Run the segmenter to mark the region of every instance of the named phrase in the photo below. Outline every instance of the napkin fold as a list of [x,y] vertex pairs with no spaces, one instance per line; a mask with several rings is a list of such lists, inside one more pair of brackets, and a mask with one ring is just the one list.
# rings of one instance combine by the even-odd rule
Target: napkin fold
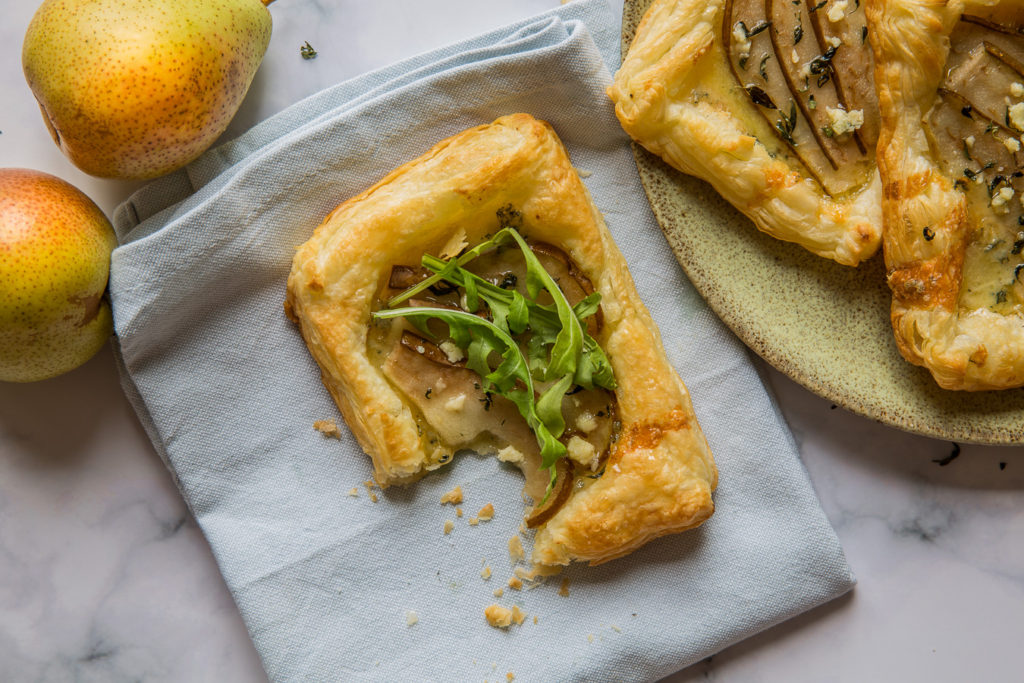
[[[734,642],[846,592],[854,580],[802,467],[793,440],[741,344],[713,315],[683,276],[650,213],[630,152],[604,91],[618,62],[619,25],[604,0],[580,0],[531,19],[339,84],[287,109],[182,170],[144,187],[115,212],[120,245],[113,254],[110,282],[123,384],[158,452],[166,461],[209,543],[272,681],[458,681],[503,679],[508,671],[519,681],[650,681],[669,674]],[[491,458],[462,453],[450,466],[406,487],[369,491],[370,463],[342,423],[296,328],[283,315],[282,304],[293,252],[331,209],[449,135],[519,110],[549,121],[560,135],[626,258],[640,292],[663,334],[667,352],[685,382],[721,472],[714,517],[698,530],[656,540],[627,557],[596,567],[566,569],[569,596],[559,595],[560,577],[531,590],[514,590],[505,583],[513,571],[506,542],[517,534],[523,509],[520,475]],[[494,602],[526,611],[527,621],[504,632],[485,625],[483,608]],[[455,484],[465,490],[464,517],[438,501]],[[318,419],[338,419],[342,438],[327,438],[312,427]],[[494,503],[495,520],[472,527],[465,522],[487,503]],[[446,519],[456,522],[451,534],[441,532]]]

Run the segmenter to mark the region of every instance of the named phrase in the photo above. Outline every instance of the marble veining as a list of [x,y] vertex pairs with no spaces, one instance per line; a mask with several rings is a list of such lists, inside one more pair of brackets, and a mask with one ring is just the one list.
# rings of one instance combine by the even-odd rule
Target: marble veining
[[[15,683],[174,682],[261,683],[266,677],[210,550],[121,393],[110,348],[72,374],[33,385],[0,384],[0,681]],[[860,583],[850,595],[786,622],[666,679],[670,683],[697,681],[1019,681],[1024,598],[1024,447],[960,446],[959,456],[950,459],[955,445],[902,432],[845,412],[770,369],[765,372],[797,440],[803,461]],[[273,4],[274,34],[265,62],[228,136],[234,135],[309,93],[364,71],[555,6],[559,0],[391,0],[368,4],[354,0],[282,0]],[[20,40],[37,3],[8,3],[0,30],[0,164],[50,171],[77,185],[109,212],[137,186],[85,177],[66,161],[50,140],[20,70]],[[320,52],[315,60],[302,60],[298,49],[307,40]]]

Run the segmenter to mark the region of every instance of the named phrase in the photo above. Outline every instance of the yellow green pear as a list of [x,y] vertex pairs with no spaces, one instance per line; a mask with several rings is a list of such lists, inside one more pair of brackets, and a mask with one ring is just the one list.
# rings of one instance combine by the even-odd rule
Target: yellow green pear
[[113,331],[110,306],[104,297],[109,273],[110,255],[116,243],[111,225],[100,209],[76,187],[54,176],[33,170],[0,168],[0,381],[29,382],[56,376],[83,364],[101,348]]
[[141,179],[157,177],[181,167],[198,157],[223,133],[244,98],[267,47],[271,33],[271,16],[265,6],[274,0],[45,0],[34,16],[26,32],[22,55],[23,70],[56,143],[75,165],[89,174],[106,178]]

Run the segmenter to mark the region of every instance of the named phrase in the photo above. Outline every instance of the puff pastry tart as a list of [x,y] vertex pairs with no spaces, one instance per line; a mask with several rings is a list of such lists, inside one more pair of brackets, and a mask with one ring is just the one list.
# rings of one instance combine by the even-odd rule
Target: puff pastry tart
[[722,196],[753,220],[759,229],[782,240],[796,242],[812,252],[852,266],[876,253],[881,236],[880,184],[873,154],[878,132],[878,109],[871,78],[871,57],[860,0],[655,0],[644,16],[609,93],[622,126],[633,139],[677,169],[708,181]]
[[885,253],[889,284],[893,294],[891,317],[899,350],[907,360],[928,368],[939,385],[948,389],[977,390],[1024,386],[1024,226],[1021,135],[1024,130],[1024,5],[1018,2],[914,2],[907,0],[872,0],[867,6],[876,54],[876,77],[882,116],[879,164],[884,183]]
[[552,128],[525,114],[515,114],[451,137],[335,209],[296,252],[287,288],[286,311],[297,323],[328,389],[356,438],[371,458],[381,486],[408,482],[451,461],[455,450],[472,449],[518,464],[525,474],[526,524],[536,529],[531,560],[538,565],[563,565],[575,560],[602,562],[625,554],[656,537],[697,526],[712,514],[717,472],[685,386],[666,359],[658,331],[637,294],[625,262]]

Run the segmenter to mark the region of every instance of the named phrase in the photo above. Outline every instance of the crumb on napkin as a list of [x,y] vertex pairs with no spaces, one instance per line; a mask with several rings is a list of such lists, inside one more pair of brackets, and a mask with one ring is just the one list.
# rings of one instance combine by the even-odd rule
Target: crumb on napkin
[[481,521],[490,521],[494,516],[494,508],[492,503],[488,503],[482,507],[478,513],[478,519]]
[[517,535],[509,539],[508,544],[509,555],[513,562],[523,560],[525,556],[524,548],[520,539]]
[[463,494],[461,486],[457,486],[441,496],[440,501],[441,505],[448,504],[458,505],[463,502]]
[[325,436],[340,439],[341,433],[335,421],[331,419],[327,419],[325,420],[318,420],[313,423],[314,428]]
[[492,604],[484,609],[485,617],[489,625],[496,628],[506,628],[510,626],[512,622],[512,611],[506,608],[496,604]]

